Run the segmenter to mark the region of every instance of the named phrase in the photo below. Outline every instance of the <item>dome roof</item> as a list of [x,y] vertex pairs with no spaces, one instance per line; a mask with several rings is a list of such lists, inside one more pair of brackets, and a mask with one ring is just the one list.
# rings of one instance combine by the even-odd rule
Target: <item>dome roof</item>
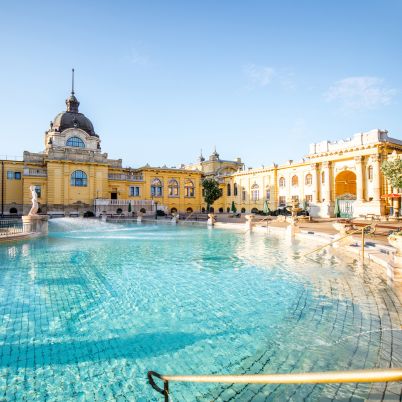
[[74,87],[72,86],[71,96],[65,101],[67,107],[66,111],[60,113],[56,116],[51,124],[51,129],[57,131],[61,132],[69,128],[77,128],[81,129],[90,135],[98,137],[94,130],[92,122],[83,114],[79,112],[78,108],[80,104],[74,93]]
[[99,136],[95,132],[92,122],[83,114],[78,112],[73,112],[68,111],[59,113],[54,119],[52,127],[53,129],[61,132],[69,128],[77,128],[81,129],[87,133],[92,136]]

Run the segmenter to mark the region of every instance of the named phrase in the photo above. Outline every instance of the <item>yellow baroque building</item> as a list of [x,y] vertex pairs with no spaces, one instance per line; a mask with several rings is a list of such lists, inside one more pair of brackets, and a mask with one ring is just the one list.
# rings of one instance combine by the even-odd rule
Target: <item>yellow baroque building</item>
[[26,214],[31,206],[31,194],[28,188],[32,185],[36,187],[41,214],[70,216],[86,214],[127,214],[138,211],[149,213],[158,209],[168,212],[178,211],[184,213],[201,210],[203,206],[202,197],[202,172],[194,170],[146,166],[136,169],[122,167],[122,160],[109,159],[107,154],[101,151],[101,141],[90,120],[83,114],[79,112],[79,103],[73,91],[66,101],[67,111],[58,114],[51,123],[45,134],[45,150],[40,153],[24,152],[22,161],[1,160],[1,175],[0,198],[2,215]]
[[[123,168],[121,159],[114,160],[101,150],[101,141],[90,120],[79,111],[79,103],[73,91],[66,101],[66,110],[55,117],[45,134],[45,147],[42,153],[24,152],[22,160],[1,160],[0,189],[1,215],[27,214],[31,205],[29,186],[34,185],[38,194],[41,212],[51,215],[72,216],[86,214],[128,214],[139,211],[151,213],[158,209],[168,213],[176,212],[185,213],[204,211],[206,206],[203,200],[202,181],[204,177],[214,177],[219,183],[223,196],[213,204],[214,212],[229,212],[234,204],[238,212],[254,212],[263,210],[266,205],[272,210],[296,202],[309,209],[311,216],[332,217],[337,207],[343,216],[378,215],[389,213],[391,200],[383,196],[393,192],[381,171],[382,161],[398,157],[402,150],[402,141],[389,137],[387,131],[378,129],[356,134],[351,138],[334,142],[324,141],[310,145],[309,153],[302,161],[296,162],[289,160],[287,164],[269,166],[256,169],[246,169],[240,158],[233,160],[222,160],[216,150],[206,159],[201,154],[197,162],[177,168],[159,167]],[[392,208],[399,209],[399,199],[395,199]]]
[[[372,215],[383,215],[389,212],[391,206],[390,199],[383,196],[394,192],[382,173],[381,166],[383,161],[398,157],[402,150],[402,141],[389,137],[387,131],[375,129],[368,132],[358,133],[351,138],[334,142],[327,141],[311,144],[308,155],[300,162],[289,160],[287,164],[240,171],[224,177],[226,199],[225,208],[229,209],[233,201],[242,212],[252,212],[263,209],[266,202],[271,210],[297,202],[302,206],[308,207],[311,215],[319,217],[334,217],[336,202],[340,211],[341,215],[353,217]],[[395,199],[393,209],[399,209],[399,199]]]

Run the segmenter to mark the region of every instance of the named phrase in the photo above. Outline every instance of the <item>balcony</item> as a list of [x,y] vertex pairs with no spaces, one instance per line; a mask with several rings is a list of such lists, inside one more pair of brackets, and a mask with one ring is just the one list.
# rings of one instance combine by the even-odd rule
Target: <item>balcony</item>
[[47,170],[45,169],[41,169],[27,168],[25,167],[23,172],[24,176],[28,176],[43,177],[47,177]]
[[99,199],[99,198],[94,200],[94,205],[97,206],[127,206],[131,203],[132,207],[137,206],[143,206],[141,207],[151,206],[151,208],[154,204],[154,200],[137,200],[129,199],[131,200],[125,199]]
[[137,175],[119,174],[109,174],[108,176],[109,180],[115,180],[128,181],[139,182],[143,182],[144,180],[142,175]]

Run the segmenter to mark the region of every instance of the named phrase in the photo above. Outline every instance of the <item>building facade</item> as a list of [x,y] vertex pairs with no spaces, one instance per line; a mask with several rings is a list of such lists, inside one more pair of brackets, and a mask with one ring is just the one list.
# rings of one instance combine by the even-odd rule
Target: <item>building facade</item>
[[79,103],[73,91],[66,101],[66,110],[55,117],[45,134],[45,150],[40,153],[24,152],[22,161],[2,160],[0,176],[0,202],[2,215],[26,214],[31,206],[31,195],[29,188],[32,184],[36,188],[41,213],[66,216],[87,214],[128,214],[139,211],[149,213],[158,209],[167,212],[179,212],[186,213],[202,210],[202,173],[197,170],[152,167],[148,165],[138,169],[124,168],[121,159],[114,160],[101,150],[101,141],[90,120],[83,114],[79,112]]
[[308,155],[300,162],[289,161],[284,165],[274,165],[264,168],[244,170],[225,177],[226,196],[225,209],[229,208],[234,201],[238,209],[247,212],[262,210],[266,202],[270,209],[276,209],[281,206],[291,205],[294,200],[301,206],[308,207],[312,216],[325,217],[333,217],[337,203],[343,215],[356,217],[369,214],[382,215],[389,213],[390,207],[399,208],[399,202],[398,198],[391,206],[391,201],[383,195],[394,192],[381,172],[381,165],[383,161],[398,157],[402,151],[402,141],[389,137],[387,131],[375,129],[365,133],[359,133],[350,138],[334,142],[327,141],[311,144]]
[[308,155],[300,163],[289,160],[287,164],[264,167],[256,169],[245,169],[240,157],[233,161],[221,159],[216,150],[206,160],[201,154],[197,162],[176,168],[146,166],[134,169],[122,167],[122,159],[110,159],[101,149],[101,140],[90,120],[78,110],[80,104],[73,91],[66,101],[66,111],[60,113],[54,118],[44,136],[44,151],[40,153],[24,152],[22,160],[1,160],[0,184],[0,195],[1,215],[27,214],[31,205],[30,185],[35,186],[42,213],[66,216],[88,214],[128,214],[139,211],[149,213],[158,209],[168,213],[176,212],[185,213],[204,211],[206,206],[203,200],[202,180],[206,177],[214,177],[218,181],[222,195],[213,205],[214,212],[229,212],[234,203],[238,212],[254,212],[263,210],[266,205],[272,210],[297,202],[302,207],[308,207],[311,215],[321,217],[332,217],[338,208],[344,216],[379,215],[389,213],[390,208],[400,208],[383,196],[393,192],[381,171],[381,162],[398,157],[402,151],[402,141],[389,137],[387,131],[377,130],[356,134],[351,138],[334,142],[327,141],[311,144]]

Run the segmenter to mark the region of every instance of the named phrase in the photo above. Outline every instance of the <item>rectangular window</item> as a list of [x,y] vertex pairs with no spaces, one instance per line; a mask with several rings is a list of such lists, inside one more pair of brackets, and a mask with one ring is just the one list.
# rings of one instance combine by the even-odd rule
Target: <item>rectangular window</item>
[[162,195],[162,187],[158,186],[151,186],[151,195],[157,197],[161,197]]
[[136,186],[131,186],[130,189],[130,196],[133,197],[139,197],[140,195],[140,187]]
[[285,206],[286,204],[286,196],[279,196],[279,205],[281,206]]
[[41,198],[41,186],[39,185],[35,185],[35,191],[37,194],[38,198]]
[[269,201],[270,201],[270,189],[266,189],[266,200]]
[[259,190],[252,190],[252,200],[255,201],[259,200]]
[[14,178],[14,172],[12,171],[7,171],[7,179],[9,180],[13,180]]
[[194,197],[195,195],[194,188],[192,187],[186,187],[186,197]]
[[306,195],[305,197],[307,205],[310,205],[308,204],[312,203],[312,195]]
[[21,180],[21,172],[14,172],[14,179],[17,180]]
[[242,201],[245,201],[246,199],[246,191],[244,188],[242,191]]
[[179,188],[175,186],[169,186],[169,196],[176,197],[179,195]]

